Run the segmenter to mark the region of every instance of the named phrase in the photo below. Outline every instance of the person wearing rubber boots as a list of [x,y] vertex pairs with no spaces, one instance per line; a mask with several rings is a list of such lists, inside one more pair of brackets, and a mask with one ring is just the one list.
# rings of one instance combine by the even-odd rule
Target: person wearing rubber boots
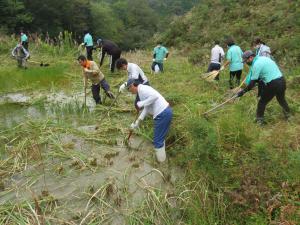
[[[168,58],[169,54],[168,49],[162,45],[162,42],[158,42],[156,47],[154,48],[153,53],[153,62],[151,66],[152,71],[157,72],[163,72],[164,70],[163,64],[166,59]],[[160,71],[156,71],[155,67],[158,66],[159,70]]]
[[91,90],[92,88],[92,94],[96,104],[102,104],[100,93],[100,85],[106,94],[109,98],[113,99],[115,98],[113,94],[111,93],[109,84],[107,82],[103,74],[100,70],[96,63],[93,61],[89,61],[84,55],[80,55],[77,60],[82,67],[83,69],[83,75],[85,88],[87,85],[87,80],[89,79],[92,83]]
[[285,98],[286,82],[280,70],[277,65],[273,60],[268,57],[262,56],[257,56],[250,50],[243,53],[243,62],[248,64],[250,67],[250,72],[247,77],[246,83],[247,87],[238,92],[237,95],[239,97],[243,96],[246,92],[251,90],[259,80],[263,82],[263,86],[261,92],[260,98],[257,107],[256,118],[256,122],[260,125],[265,125],[264,116],[264,112],[267,104],[276,96],[278,102],[283,109],[284,114],[286,119],[288,119],[290,112],[290,110]]
[[165,143],[165,139],[170,127],[172,119],[173,113],[171,108],[169,104],[161,94],[156,90],[150,86],[137,83],[134,79],[129,79],[127,82],[127,87],[129,91],[133,94],[138,94],[141,100],[137,102],[137,106],[143,109],[138,118],[135,122],[130,125],[131,129],[137,129],[141,121],[143,121],[145,117],[149,114],[153,116],[154,124],[154,132],[153,143],[157,161],[162,163],[166,160]]

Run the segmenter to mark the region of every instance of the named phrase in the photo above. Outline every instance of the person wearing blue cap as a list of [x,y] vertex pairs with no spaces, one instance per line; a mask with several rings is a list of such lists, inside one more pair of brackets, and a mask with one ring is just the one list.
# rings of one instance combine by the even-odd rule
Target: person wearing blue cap
[[172,119],[173,113],[171,108],[169,104],[161,94],[156,90],[150,86],[137,83],[134,79],[129,79],[127,82],[127,87],[129,91],[133,94],[138,94],[141,100],[137,102],[137,106],[141,109],[142,107],[143,109],[138,118],[135,122],[130,125],[131,129],[137,129],[141,121],[143,121],[145,117],[149,114],[153,116],[154,122],[154,132],[153,143],[157,160],[160,162],[164,162],[166,158],[165,145],[165,139],[170,127]]
[[267,104],[276,96],[277,101],[283,109],[284,114],[286,119],[288,119],[290,111],[288,104],[285,98],[286,82],[280,70],[277,65],[273,60],[268,57],[262,56],[257,56],[250,50],[243,53],[243,62],[248,64],[250,67],[250,74],[248,74],[246,82],[247,87],[238,92],[237,95],[239,97],[243,96],[246,92],[251,90],[260,79],[263,83],[263,86],[261,92],[260,98],[257,107],[256,118],[257,124],[261,125],[265,124],[264,117],[264,112]]
[[102,48],[101,55],[100,63],[100,67],[102,66],[105,55],[106,54],[110,55],[110,71],[113,73],[115,69],[115,65],[116,61],[120,58],[121,54],[121,50],[118,46],[118,45],[113,42],[109,40],[104,40],[99,38],[97,41],[97,46],[100,48]]

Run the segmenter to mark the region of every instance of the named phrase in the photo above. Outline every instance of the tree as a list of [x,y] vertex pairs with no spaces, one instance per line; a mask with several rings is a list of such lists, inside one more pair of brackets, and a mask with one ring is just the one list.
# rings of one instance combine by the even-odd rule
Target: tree
[[1,0],[0,3],[0,15],[1,13],[0,21],[1,27],[9,32],[19,31],[18,30],[23,27],[28,27],[28,26],[32,21],[32,17],[30,13],[26,12],[24,4],[21,1],[17,0]]

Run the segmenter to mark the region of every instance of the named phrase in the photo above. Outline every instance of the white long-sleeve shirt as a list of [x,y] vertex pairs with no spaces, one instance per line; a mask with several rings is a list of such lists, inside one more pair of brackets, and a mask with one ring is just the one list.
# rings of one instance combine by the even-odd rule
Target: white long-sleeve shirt
[[21,45],[18,44],[12,51],[12,53],[11,53],[13,57],[15,57],[27,59],[30,55],[28,51]]
[[128,63],[127,67],[128,75],[128,79],[132,79],[137,80],[141,79],[144,81],[141,83],[145,84],[148,80],[141,68],[136,64],[132,63]]
[[263,56],[271,58],[271,52],[270,47],[266,46],[268,45],[261,44],[259,48],[257,50],[256,54],[259,56]]
[[212,48],[211,53],[211,61],[212,63],[221,64],[221,60],[223,59],[225,54],[223,48],[218,45],[217,46],[216,44],[214,48]]
[[146,116],[148,114],[153,115],[153,119],[162,112],[169,106],[169,104],[161,94],[150,86],[141,84],[139,85],[138,86],[138,93],[140,100],[137,104],[139,108],[144,107],[139,117],[140,120],[143,120]]

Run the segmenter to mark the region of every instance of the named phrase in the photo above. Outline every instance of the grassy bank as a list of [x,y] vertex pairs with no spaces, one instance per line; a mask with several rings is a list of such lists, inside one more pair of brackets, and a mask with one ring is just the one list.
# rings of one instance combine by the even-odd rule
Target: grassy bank
[[[300,220],[299,216],[300,126],[299,112],[300,68],[295,68],[285,75],[288,81],[287,100],[295,114],[289,122],[284,121],[279,105],[274,99],[266,110],[266,119],[268,123],[265,127],[258,127],[254,122],[257,99],[255,91],[248,93],[240,99],[203,118],[202,113],[228,98],[228,70],[222,73],[220,82],[208,82],[200,79],[200,74],[206,69],[193,66],[177,50],[171,50],[170,58],[165,62],[165,73],[156,75],[150,73],[151,53],[142,51],[124,54],[128,61],[138,63],[144,69],[153,87],[160,91],[173,107],[174,117],[167,143],[168,162],[164,165],[157,165],[154,161],[151,147],[137,147],[138,151],[132,151],[117,145],[120,140],[128,135],[128,127],[135,117],[132,103],[133,97],[128,94],[122,95],[110,113],[99,125],[99,121],[111,103],[108,99],[104,106],[96,107],[93,111],[85,108],[79,103],[76,107],[54,103],[50,104],[50,108],[56,108],[56,113],[39,118],[30,117],[18,125],[3,128],[0,134],[1,153],[0,162],[0,199],[11,199],[0,203],[0,223],[9,224],[37,223],[44,224],[111,224],[121,214],[123,218],[119,224],[253,224],[297,224]],[[7,59],[1,63],[1,93],[12,92],[21,92],[32,96],[38,92],[44,95],[61,91],[71,95],[82,91],[82,83],[79,66],[74,62],[76,51],[68,50],[64,51],[54,50],[49,46],[33,47],[32,58],[50,62],[50,67],[41,67],[33,64],[27,71],[15,69],[13,60]],[[143,188],[146,194],[136,205],[131,205],[131,197],[129,176],[135,167],[141,168],[145,163],[162,172],[166,178],[159,188],[150,183]],[[105,168],[122,167],[122,159],[113,154],[123,148],[129,158],[126,162],[131,169],[124,166],[123,185],[99,175],[108,173]],[[107,61],[102,69],[115,94],[120,83],[126,80],[126,74],[121,72],[110,74]],[[142,137],[146,142],[152,138],[152,120],[148,118],[134,138]],[[24,185],[24,189],[34,191],[21,201],[9,197],[9,194],[23,191],[11,180],[17,180]],[[38,100],[31,102],[29,106],[48,105],[42,95]],[[100,125],[100,129],[91,131],[79,129],[86,126]],[[86,183],[74,192],[67,184]],[[51,185],[56,182],[62,186],[58,193]],[[138,161],[130,161],[134,154]],[[15,81],[11,83],[11,76],[16,76]],[[177,174],[182,179],[174,180]],[[127,210],[122,210],[125,204]]]

